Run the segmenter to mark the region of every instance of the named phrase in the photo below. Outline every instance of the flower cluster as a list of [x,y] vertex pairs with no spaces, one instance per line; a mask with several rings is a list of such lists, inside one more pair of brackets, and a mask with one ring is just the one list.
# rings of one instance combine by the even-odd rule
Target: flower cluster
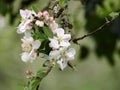
[[71,43],[70,45],[71,34],[66,34],[64,29],[59,27],[55,20],[47,11],[41,12],[36,13],[35,11],[31,10],[20,10],[20,14],[22,18],[21,21],[21,22],[18,27],[17,32],[19,34],[24,34],[23,38],[21,39],[22,43],[22,47],[23,53],[22,51],[21,57],[22,61],[27,62],[33,62],[39,55],[39,53],[44,53],[49,58],[47,58],[50,63],[50,65],[57,64],[55,63],[59,64],[60,69],[62,70],[67,66],[69,61],[74,60],[75,50],[74,48],[70,48]]

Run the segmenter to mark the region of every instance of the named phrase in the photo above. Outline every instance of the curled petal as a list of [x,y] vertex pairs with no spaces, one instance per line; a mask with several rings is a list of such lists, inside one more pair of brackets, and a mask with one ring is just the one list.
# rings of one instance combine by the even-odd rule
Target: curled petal
[[33,29],[32,28],[31,24],[30,26],[31,20],[27,20],[23,22],[18,26],[17,33],[19,34],[23,33],[27,30]]
[[29,18],[31,14],[31,11],[29,10],[20,10],[20,13],[21,17],[25,19],[25,18]]
[[35,60],[37,57],[37,53],[33,50],[35,49],[31,50],[31,52],[29,54],[29,62],[31,62],[32,64],[33,60]]

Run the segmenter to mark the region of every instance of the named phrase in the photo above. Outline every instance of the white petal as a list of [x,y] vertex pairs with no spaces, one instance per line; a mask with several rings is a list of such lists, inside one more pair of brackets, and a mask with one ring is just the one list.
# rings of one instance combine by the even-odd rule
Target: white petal
[[17,33],[20,34],[24,33],[26,30],[24,22],[23,22],[21,23],[20,23],[19,27],[18,25]]
[[60,60],[58,60],[57,63],[58,63],[61,70],[63,70],[67,65],[67,61],[66,61],[62,59]]
[[71,38],[71,34],[65,34],[63,37],[63,39],[69,41]]
[[58,28],[58,24],[55,22],[51,23],[50,22],[50,27],[53,33],[56,34],[56,29]]
[[24,36],[21,40],[23,43],[32,44],[34,40],[32,37],[26,37]]
[[33,49],[38,49],[40,47],[41,43],[39,40],[35,40],[32,45],[33,45]]
[[54,60],[52,59],[57,60],[60,56],[60,51],[56,50],[52,51],[49,53],[49,60]]
[[35,60],[37,58],[37,54],[34,50],[31,50],[30,54],[29,52],[29,58],[31,59],[28,61],[32,63],[34,59]]
[[31,20],[27,20],[21,23],[20,24],[18,27],[17,33],[21,34],[22,33],[23,33],[27,30],[31,29],[33,27],[29,25],[31,22]]
[[67,41],[63,40],[60,42],[60,46],[62,46],[66,47],[70,46],[70,43]]
[[74,60],[74,57],[75,53],[76,53],[74,48],[70,48],[70,49],[66,51],[66,55],[68,59],[69,60]]
[[51,42],[49,44],[50,47],[54,49],[58,49],[59,47],[58,41],[55,39],[49,39]]
[[31,30],[26,30],[28,31],[24,31],[26,32],[24,33],[26,38],[30,38],[31,36]]
[[21,56],[22,61],[27,62],[29,61],[29,53],[25,52],[23,52]]
[[25,11],[24,10],[20,10],[20,14],[22,18],[26,18]]
[[63,37],[64,35],[64,30],[65,29],[59,28],[55,30],[58,37]]

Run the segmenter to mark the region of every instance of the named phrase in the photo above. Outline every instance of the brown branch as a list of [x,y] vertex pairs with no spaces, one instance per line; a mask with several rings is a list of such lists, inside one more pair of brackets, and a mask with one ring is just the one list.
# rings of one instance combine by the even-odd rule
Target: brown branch
[[83,39],[96,33],[101,30],[112,22],[114,19],[112,19],[106,22],[98,28],[92,32],[89,33],[84,35],[81,37],[76,38],[72,40],[74,43],[78,44],[78,41]]

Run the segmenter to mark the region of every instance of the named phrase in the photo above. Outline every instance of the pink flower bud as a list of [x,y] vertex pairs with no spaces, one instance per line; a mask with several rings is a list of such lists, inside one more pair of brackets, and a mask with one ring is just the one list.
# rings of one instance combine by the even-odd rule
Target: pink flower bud
[[50,17],[50,21],[53,22],[54,22],[54,18],[52,17]]
[[44,14],[42,12],[38,12],[37,16],[40,17]]
[[48,11],[44,11],[43,14],[43,16],[49,16],[49,15]]
[[44,11],[43,14],[43,15],[47,21],[49,19],[49,15],[48,11]]
[[42,21],[37,20],[35,23],[37,25],[41,27],[45,26],[44,25],[44,22]]

